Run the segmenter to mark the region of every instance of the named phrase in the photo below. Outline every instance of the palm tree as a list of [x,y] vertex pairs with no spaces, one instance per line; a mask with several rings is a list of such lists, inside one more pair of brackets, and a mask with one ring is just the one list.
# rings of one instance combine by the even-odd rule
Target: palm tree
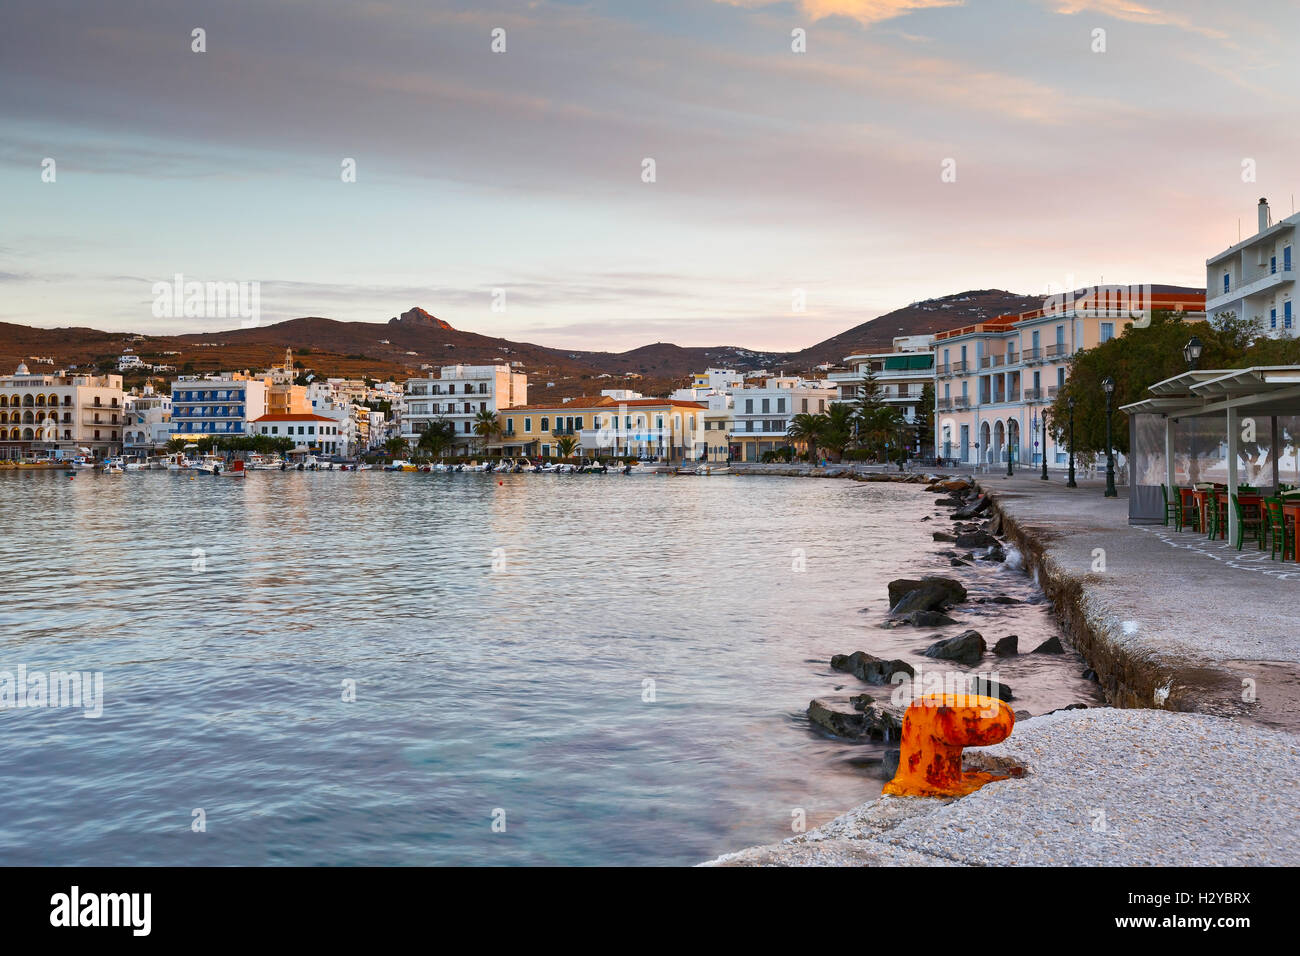
[[431,456],[435,458],[440,457],[454,443],[456,436],[455,426],[453,422],[440,418],[431,422],[421,435],[418,443],[419,447],[428,450]]
[[555,444],[558,457],[563,458],[571,457],[578,445],[578,439],[571,435],[563,435],[556,438]]
[[844,403],[833,403],[825,416],[826,427],[822,437],[823,447],[837,460],[841,458],[845,448],[853,441],[856,421],[856,412],[851,405]]
[[788,426],[786,436],[793,443],[801,443],[806,446],[810,462],[815,462],[818,448],[826,433],[829,422],[825,415],[802,413],[794,416]]
[[502,430],[500,423],[495,412],[488,410],[484,410],[477,413],[473,425],[473,433],[483,440],[485,450],[488,442],[494,437],[500,434]]

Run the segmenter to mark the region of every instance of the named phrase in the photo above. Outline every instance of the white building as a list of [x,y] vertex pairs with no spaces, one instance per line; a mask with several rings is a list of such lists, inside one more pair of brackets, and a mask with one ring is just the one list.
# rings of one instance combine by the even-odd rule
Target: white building
[[338,420],[315,414],[290,414],[263,415],[249,423],[249,434],[277,438],[288,438],[294,442],[294,448],[318,455],[346,455],[343,427]]
[[17,459],[36,453],[82,454],[85,448],[98,457],[116,456],[122,452],[122,431],[127,426],[121,375],[64,374],[31,374],[25,363],[20,363],[14,375],[0,377],[0,458]]
[[753,462],[760,460],[764,452],[776,450],[790,445],[785,436],[793,417],[798,414],[824,414],[839,394],[834,388],[821,387],[794,377],[772,377],[761,386],[730,390],[733,401],[729,447],[732,460]]
[[1260,198],[1257,208],[1258,233],[1207,259],[1206,264],[1206,314],[1211,317],[1230,311],[1240,318],[1256,320],[1263,332],[1272,337],[1291,337],[1296,335],[1294,249],[1300,213],[1274,223],[1266,199]]
[[897,407],[906,422],[913,423],[917,420],[925,385],[935,385],[934,335],[913,335],[895,337],[892,352],[849,355],[843,361],[849,370],[830,374],[830,382],[838,390],[839,400],[849,402],[857,400],[860,384],[870,369],[874,373],[879,389],[879,398],[887,404]]
[[406,406],[403,413],[402,437],[413,445],[418,441],[421,433],[437,420],[450,421],[454,426],[458,444],[469,446],[478,441],[473,426],[480,412],[494,412],[527,404],[528,377],[504,364],[482,366],[455,365],[442,367],[438,378],[409,378],[405,384]]
[[126,411],[126,423],[123,435],[124,453],[129,454],[146,454],[158,450],[168,442],[171,437],[172,402],[170,396],[155,391],[151,382],[147,382],[141,394],[130,393],[123,397]]
[[138,355],[134,354],[132,349],[126,348],[118,359],[117,366],[119,371],[127,371],[142,368],[144,364]]

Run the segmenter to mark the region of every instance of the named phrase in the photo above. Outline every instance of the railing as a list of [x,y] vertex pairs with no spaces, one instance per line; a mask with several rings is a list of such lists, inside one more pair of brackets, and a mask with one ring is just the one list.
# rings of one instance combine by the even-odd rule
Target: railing
[[1023,401],[1040,401],[1043,396],[1043,390],[1040,388],[1031,388],[1033,387],[1024,389],[1023,396]]
[[959,397],[954,400],[954,407],[958,409],[968,409],[970,406],[970,400],[966,397]]
[[1055,399],[1059,392],[1059,386],[1050,386],[1047,390],[1047,397],[1050,399]]
[[1042,351],[1039,347],[1031,347],[1023,351],[1024,361],[1031,364],[1041,361]]
[[1055,359],[1066,355],[1066,346],[1062,343],[1055,343],[1047,346],[1045,350],[1045,357],[1048,359]]
[[954,407],[952,398],[942,398],[937,400],[937,408],[941,411],[950,411]]

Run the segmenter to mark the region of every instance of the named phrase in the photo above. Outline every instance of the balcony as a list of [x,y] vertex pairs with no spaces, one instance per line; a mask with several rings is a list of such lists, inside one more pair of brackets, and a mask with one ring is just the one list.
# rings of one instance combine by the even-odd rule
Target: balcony
[[1023,351],[1023,359],[1026,364],[1039,364],[1042,360],[1042,350],[1038,347],[1031,347]]
[[1006,360],[1005,356],[999,354],[982,356],[980,360],[980,369],[996,368],[1006,364]]
[[1050,386],[1047,390],[1047,399],[1050,401],[1055,399],[1059,392],[1059,386]]
[[1044,396],[1044,390],[1040,388],[1031,388],[1024,389],[1023,396],[1023,400],[1027,402],[1037,402],[1043,400]]
[[968,409],[971,407],[969,398],[964,395],[954,399],[954,408],[958,410]]
[[1276,271],[1255,277],[1233,289],[1223,292],[1206,301],[1205,310],[1207,315],[1237,300],[1242,299],[1275,289],[1284,284],[1294,283],[1295,277],[1294,269],[1287,269],[1283,264]]
[[937,400],[937,409],[940,411],[951,411],[954,406],[953,398],[941,398]]
[[1045,359],[1049,361],[1058,360],[1067,356],[1066,347],[1064,343],[1054,343],[1046,347],[1044,351]]

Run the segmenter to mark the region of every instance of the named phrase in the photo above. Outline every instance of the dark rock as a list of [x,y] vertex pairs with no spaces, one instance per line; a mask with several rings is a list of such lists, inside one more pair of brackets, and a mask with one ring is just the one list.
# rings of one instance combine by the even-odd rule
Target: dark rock
[[952,577],[928,576],[919,581],[904,579],[892,580],[888,586],[892,615],[903,616],[915,610],[926,610],[937,611],[966,600],[967,594],[966,589]]
[[1028,719],[1033,716],[1028,710],[1018,710],[1014,712],[1014,714],[1017,721]]
[[867,683],[881,685],[889,683],[893,674],[901,671],[911,676],[915,675],[914,667],[902,660],[883,660],[861,651],[846,655],[836,655],[831,658],[830,665],[833,669],[850,673]]
[[939,487],[948,492],[961,492],[970,489],[970,483],[964,479],[950,479],[938,482]]
[[918,627],[939,627],[956,624],[955,620],[940,612],[934,611],[926,611],[916,610],[907,615],[907,621],[912,625]]
[[983,495],[968,504],[955,513],[955,517],[963,519],[969,519],[979,514],[989,507],[990,503],[989,499],[987,495]]
[[997,535],[1002,533],[1002,517],[1000,513],[995,513],[989,521],[987,530],[992,534]]
[[959,534],[956,539],[956,545],[960,548],[985,548],[999,545],[998,540],[986,532],[978,530]]
[[871,695],[865,694],[850,696],[849,701],[850,705],[857,711],[861,712],[866,710],[868,705],[872,703],[874,699]]
[[1045,641],[1034,649],[1031,653],[1040,654],[1060,654],[1064,653],[1064,649],[1058,637],[1052,637]]
[[940,531],[932,532],[932,537],[934,541],[949,542],[957,542],[957,537],[950,533]]
[[837,736],[856,739],[868,736],[869,728],[866,716],[856,711],[848,711],[838,708],[835,702],[823,699],[814,699],[809,704],[807,714],[810,721]]
[[981,557],[980,560],[991,562],[1005,562],[1006,558],[1006,552],[999,544],[989,549],[988,553]]
[[1005,702],[1012,700],[1014,696],[1009,685],[982,677],[973,677],[969,684],[970,693],[997,698]]
[[1099,682],[1099,677],[1093,669],[1089,668],[1083,671],[1081,676],[1086,679],[1091,680],[1095,682]]
[[959,508],[963,506],[963,502],[953,498],[938,498],[935,503],[940,506],[946,507]]
[[987,648],[981,633],[972,629],[965,631],[954,637],[938,641],[927,648],[923,653],[927,657],[950,660],[969,666],[978,663]]
[[967,562],[960,560],[956,558],[950,558],[950,565],[954,567],[964,567],[969,566]]
[[892,779],[897,772],[899,765],[902,751],[898,748],[890,748],[885,750],[881,760],[881,771],[886,779]]
[[810,701],[807,712],[810,721],[837,736],[860,740],[870,739],[883,740],[898,739],[901,735],[903,712],[901,708],[877,702],[866,703],[862,710],[855,709],[841,698],[821,698]]
[[1005,595],[999,595],[992,598],[990,602],[1004,605],[1011,605],[1021,603],[1018,599]]
[[1065,711],[1069,711],[1081,709],[1088,709],[1089,705],[1081,703],[1075,703],[1062,708],[1060,708],[1047,712],[1050,714]]
[[928,515],[925,515],[919,520],[924,521],[928,521],[932,520],[932,516]]
[[994,656],[1003,657],[1016,656],[1018,653],[1018,635],[1010,635],[997,641],[994,646],[993,650]]

